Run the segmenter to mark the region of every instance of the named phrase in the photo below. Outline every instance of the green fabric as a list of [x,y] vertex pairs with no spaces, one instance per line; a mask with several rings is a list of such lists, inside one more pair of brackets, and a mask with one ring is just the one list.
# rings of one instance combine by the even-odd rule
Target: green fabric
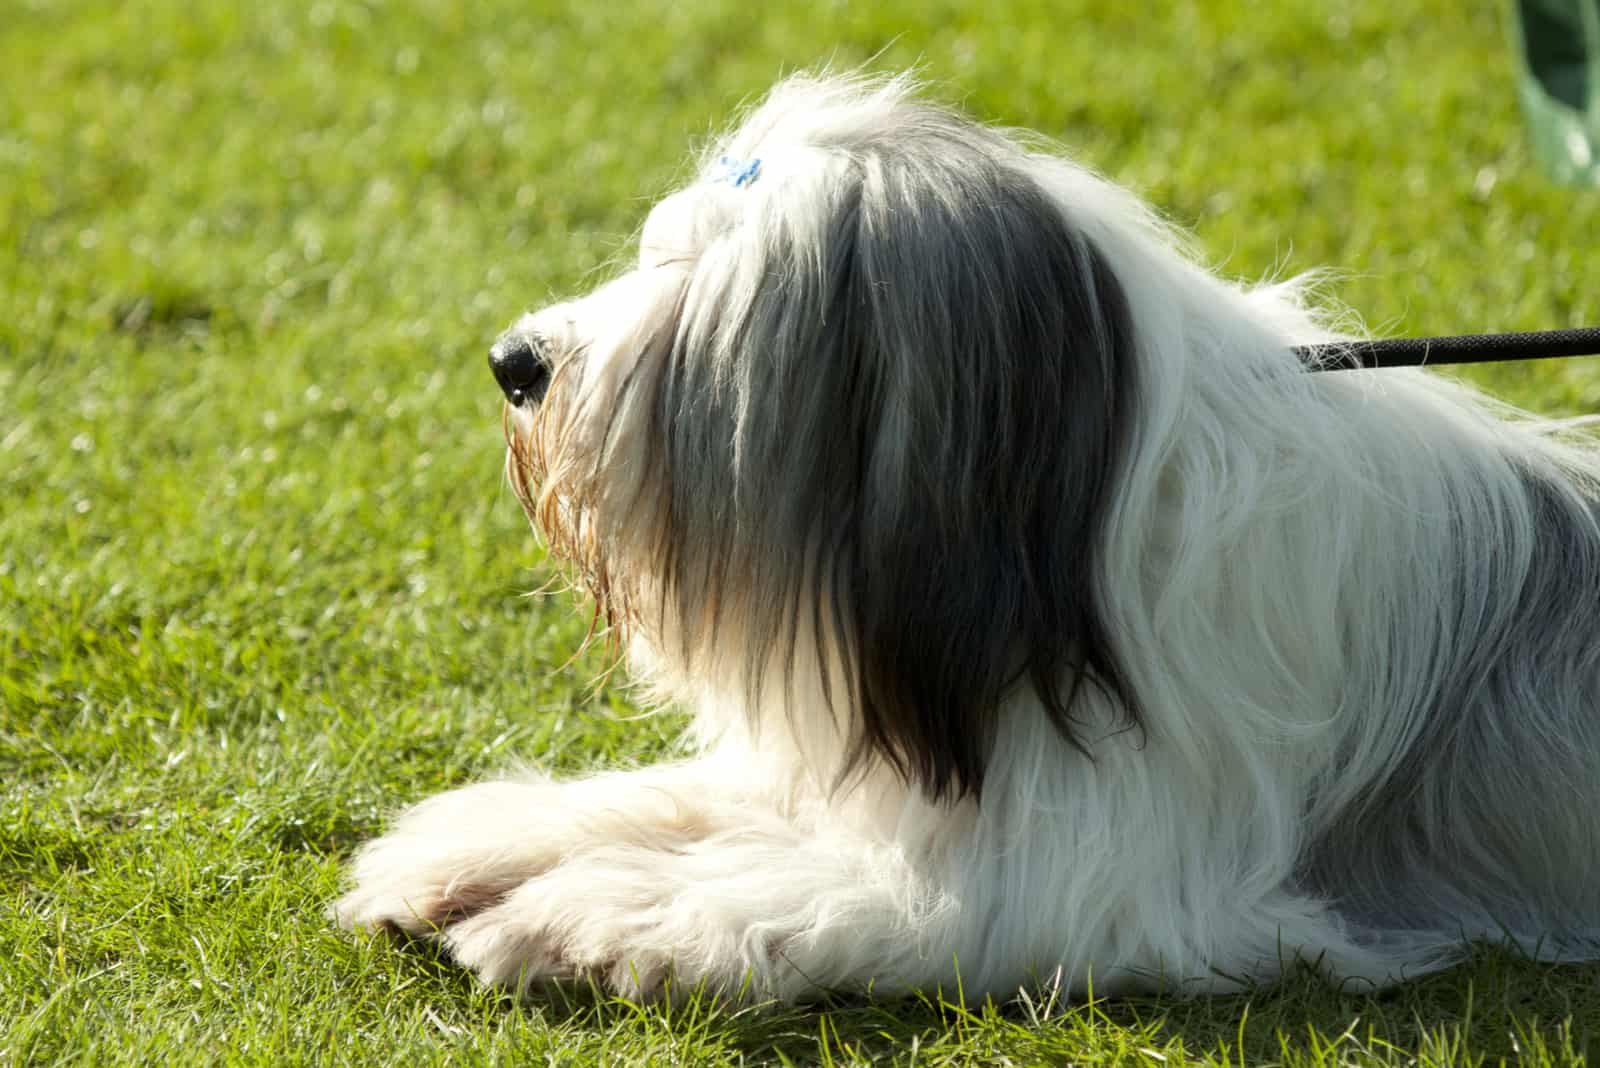
[[1539,164],[1559,183],[1600,188],[1600,0],[1515,0],[1514,34],[1520,59],[1519,96]]

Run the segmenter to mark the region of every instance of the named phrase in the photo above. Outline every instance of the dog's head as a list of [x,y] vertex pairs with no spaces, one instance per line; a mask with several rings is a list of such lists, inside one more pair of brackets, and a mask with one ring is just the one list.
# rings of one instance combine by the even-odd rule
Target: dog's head
[[694,181],[656,206],[643,227],[637,265],[590,294],[522,317],[496,344],[489,359],[507,402],[510,480],[555,553],[569,561],[611,625],[639,636],[681,674],[733,693],[753,714],[779,700],[789,716],[840,724],[839,777],[881,759],[936,799],[978,792],[1001,702],[1019,685],[1033,687],[1054,723],[1074,741],[1074,702],[1092,688],[1131,716],[1135,707],[1102,610],[1096,559],[1129,431],[1134,386],[1130,313],[1122,288],[1049,177],[1070,165],[1030,153],[1007,137],[911,97],[909,84],[801,77],[785,82],[707,157]]

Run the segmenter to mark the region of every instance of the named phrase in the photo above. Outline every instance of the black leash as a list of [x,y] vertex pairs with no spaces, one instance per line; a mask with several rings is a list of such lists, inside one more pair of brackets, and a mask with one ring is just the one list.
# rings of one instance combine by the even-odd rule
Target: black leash
[[1298,347],[1294,351],[1312,371],[1363,369],[1541,359],[1600,354],[1600,326],[1540,332],[1387,339],[1314,345]]

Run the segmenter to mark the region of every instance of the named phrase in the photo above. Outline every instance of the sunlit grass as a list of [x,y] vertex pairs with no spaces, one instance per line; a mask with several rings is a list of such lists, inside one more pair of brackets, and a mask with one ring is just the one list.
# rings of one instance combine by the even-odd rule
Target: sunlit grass
[[[0,1055],[17,1063],[155,1061],[422,1063],[486,1060],[879,1063],[1461,1063],[1479,1058],[1573,1064],[1600,1032],[1600,971],[1543,968],[1497,955],[1376,999],[1304,983],[1249,999],[1075,1003],[1042,1023],[1027,1006],[964,1005],[955,991],[907,1002],[732,1012],[700,1000],[673,1012],[590,998],[516,1005],[424,953],[337,935],[322,918],[344,856],[398,805],[522,757],[561,771],[649,758],[671,744],[671,718],[637,721],[591,655],[562,670],[587,624],[564,598],[525,599],[549,574],[502,478],[497,398],[482,362],[488,340],[519,311],[600,271],[701,137],[782,72],[820,63],[922,68],[940,94],[993,121],[1041,129],[1190,228],[1209,260],[1244,278],[1339,267],[1339,297],[1389,334],[1551,328],[1600,319],[1600,200],[1549,188],[1532,169],[1519,125],[1500,11],[1491,5],[1169,4],[1157,18],[1136,7],[1078,3],[804,5],[476,2],[262,4],[9,0],[0,19],[0,575]],[[1600,371],[1577,361],[1476,373],[1507,399],[1559,414],[1600,407]]]

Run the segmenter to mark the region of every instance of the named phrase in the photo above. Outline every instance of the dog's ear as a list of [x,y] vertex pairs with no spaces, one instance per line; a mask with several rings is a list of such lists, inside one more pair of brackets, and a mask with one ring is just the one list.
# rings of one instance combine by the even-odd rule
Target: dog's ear
[[853,337],[839,346],[838,434],[849,437],[854,473],[833,457],[834,475],[853,485],[851,512],[833,532],[835,600],[851,653],[859,731],[854,762],[878,753],[935,798],[979,793],[1002,705],[1018,685],[1030,687],[1055,727],[1082,749],[1073,709],[1086,686],[1096,688],[1129,718],[1137,709],[1100,606],[1097,559],[1132,414],[1133,339],[1128,300],[1104,258],[1027,176],[991,164],[970,166],[929,186],[927,174],[886,168],[864,176],[851,259],[832,312]]

